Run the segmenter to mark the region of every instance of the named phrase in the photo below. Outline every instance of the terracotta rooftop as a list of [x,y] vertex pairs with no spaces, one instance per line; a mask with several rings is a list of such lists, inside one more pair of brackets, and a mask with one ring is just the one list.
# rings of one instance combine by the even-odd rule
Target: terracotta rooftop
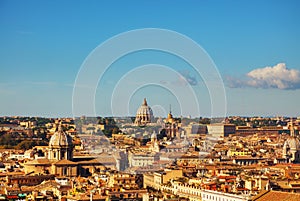
[[37,159],[30,161],[24,164],[27,165],[49,165],[52,163],[47,159]]
[[54,163],[54,165],[77,165],[77,163],[71,161],[66,159],[62,159],[64,160],[60,160]]
[[[88,201],[92,199],[88,196],[90,195],[85,194],[83,195],[77,195],[73,197],[66,197],[69,199],[73,200]],[[107,200],[107,196],[95,195],[94,194],[92,198],[94,201]]]
[[299,201],[300,199],[300,194],[294,193],[285,192],[275,191],[263,191],[263,192],[259,194],[252,199],[254,201]]

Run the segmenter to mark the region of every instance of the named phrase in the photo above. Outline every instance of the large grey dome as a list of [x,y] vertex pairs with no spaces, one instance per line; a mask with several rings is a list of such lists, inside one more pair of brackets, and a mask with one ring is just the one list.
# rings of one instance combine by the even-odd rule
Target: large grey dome
[[68,147],[72,146],[72,139],[69,135],[64,132],[61,125],[59,125],[58,129],[53,135],[50,139],[49,143],[49,147]]
[[145,98],[142,105],[141,105],[137,111],[136,116],[135,123],[138,124],[144,124],[151,123],[153,119],[153,112],[151,108],[152,107],[149,107],[147,103],[146,98]]

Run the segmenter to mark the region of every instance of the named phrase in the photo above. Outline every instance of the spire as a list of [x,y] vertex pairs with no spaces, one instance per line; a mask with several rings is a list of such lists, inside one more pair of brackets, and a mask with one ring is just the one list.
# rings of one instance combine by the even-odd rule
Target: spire
[[144,99],[143,104],[145,106],[147,106],[147,102],[145,97]]
[[58,132],[63,132],[62,123],[62,121],[59,117],[57,124],[56,122],[56,127]]
[[291,120],[290,127],[290,136],[295,137],[295,132],[294,127],[293,120],[291,117],[291,119],[290,122]]
[[61,121],[58,125],[58,132],[62,132],[63,131]]
[[[170,110],[168,114],[167,120],[169,121],[172,121],[173,118],[171,108],[171,103],[169,106],[169,110]],[[170,123],[172,122],[168,122]]]

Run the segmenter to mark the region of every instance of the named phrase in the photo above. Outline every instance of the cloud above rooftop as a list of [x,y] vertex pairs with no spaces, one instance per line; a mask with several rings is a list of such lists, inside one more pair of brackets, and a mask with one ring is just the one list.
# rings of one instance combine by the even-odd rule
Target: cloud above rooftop
[[300,71],[296,69],[291,69],[287,68],[285,63],[279,63],[273,66],[268,66],[260,68],[257,68],[247,73],[243,78],[239,78],[227,77],[226,81],[228,86],[232,88],[252,87],[257,88],[265,88],[263,89],[272,88],[284,90],[291,89],[300,89]]

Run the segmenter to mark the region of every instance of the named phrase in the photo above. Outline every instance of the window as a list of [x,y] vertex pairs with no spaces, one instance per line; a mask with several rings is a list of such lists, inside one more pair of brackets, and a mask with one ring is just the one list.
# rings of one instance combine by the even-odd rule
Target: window
[[63,167],[63,175],[67,175],[67,167]]

